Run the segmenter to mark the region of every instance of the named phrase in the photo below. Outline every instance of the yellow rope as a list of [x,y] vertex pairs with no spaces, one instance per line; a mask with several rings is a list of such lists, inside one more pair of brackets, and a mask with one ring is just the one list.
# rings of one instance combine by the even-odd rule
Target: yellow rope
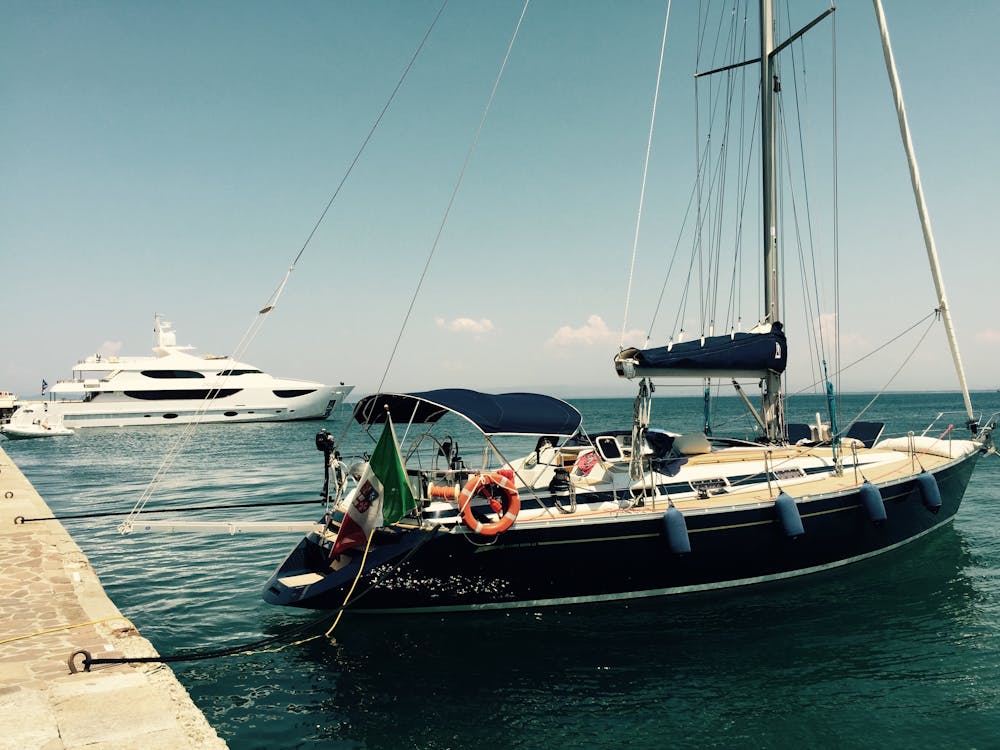
[[364,569],[367,557],[374,534],[374,530],[369,535],[360,565],[358,573],[348,593],[345,597],[343,604],[333,623],[324,636],[328,638],[339,622],[343,614],[344,610],[354,591]]
[[127,623],[128,627],[134,628],[133,623],[121,615],[117,615],[87,622],[61,626],[40,631],[33,633],[16,636],[0,640],[0,644],[4,644],[15,641],[75,628],[98,624],[112,620],[121,620]]

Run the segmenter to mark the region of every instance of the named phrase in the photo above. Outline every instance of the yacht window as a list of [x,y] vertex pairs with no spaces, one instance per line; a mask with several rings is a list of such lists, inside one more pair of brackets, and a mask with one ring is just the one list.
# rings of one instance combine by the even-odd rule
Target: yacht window
[[186,389],[182,390],[156,390],[124,391],[126,397],[143,400],[169,400],[173,399],[196,400],[203,400],[207,398],[223,398],[231,396],[241,391],[242,389]]
[[232,369],[218,372],[218,376],[225,377],[235,376],[249,374],[261,374],[262,371],[255,369]]
[[315,389],[290,389],[286,390],[274,390],[273,393],[280,398],[293,398],[309,394],[315,392]]
[[158,379],[202,378],[204,378],[203,374],[197,371],[179,370],[144,370],[140,373],[147,377]]

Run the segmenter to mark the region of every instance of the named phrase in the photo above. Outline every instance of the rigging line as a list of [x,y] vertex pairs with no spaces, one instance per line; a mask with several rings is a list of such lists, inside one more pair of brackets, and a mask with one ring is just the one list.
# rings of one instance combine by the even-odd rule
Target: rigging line
[[[789,198],[792,210],[792,222],[799,260],[798,266],[804,291],[802,302],[805,309],[806,320],[813,321],[813,301],[808,293],[808,278],[801,231],[801,223],[799,219],[798,202],[793,191]],[[779,120],[782,133],[781,145],[785,158],[783,166],[790,184],[792,180],[792,162],[786,128],[787,120],[782,116]],[[817,335],[813,326],[809,324],[806,328],[807,341],[811,354],[817,354],[815,342]],[[810,355],[810,365],[814,380],[816,376],[815,363]],[[812,254],[814,284],[816,280],[815,253]],[[801,144],[801,117],[798,117],[800,123],[799,134]],[[826,359],[825,350],[822,350],[822,360]],[[818,317],[819,305],[818,298],[816,304]],[[807,204],[806,209],[808,223],[808,217],[809,209]],[[806,188],[806,200],[808,205],[808,192]],[[821,325],[818,338],[822,337]],[[798,110],[798,99],[795,104]],[[783,116],[784,109],[780,108]],[[805,174],[802,179],[805,183]],[[818,297],[818,287],[816,293]]]
[[[818,317],[814,317],[811,301],[807,295],[803,295],[803,303],[806,319],[810,323],[805,327],[806,338],[810,356],[809,358],[811,374],[814,381],[817,380],[817,362],[821,361],[817,343],[817,329],[820,324]],[[801,282],[804,288],[808,288],[808,281],[801,243],[798,248],[799,254],[799,267]]]
[[[724,174],[729,168],[729,144],[732,125],[732,113],[734,81],[734,70],[727,73],[725,85],[715,87],[713,78],[709,80],[709,92],[706,96],[709,102],[708,131],[706,138],[707,164],[711,163],[713,123],[720,119],[722,126],[721,144],[718,151],[720,164],[699,170],[698,221],[694,244],[698,267],[699,312],[701,316],[699,323],[704,334],[707,319],[712,325],[717,315],[718,289],[718,270],[721,260],[721,254],[726,184]],[[737,44],[741,37],[737,32],[739,23],[734,6],[730,14],[728,51],[730,58],[734,57]],[[717,180],[707,187],[708,203],[703,211],[701,176],[706,173],[723,174],[723,180]],[[695,99],[696,113],[701,105],[696,78]],[[742,27],[744,31],[743,42],[745,51],[747,20],[744,14]],[[720,11],[719,25],[720,31],[724,22]],[[717,51],[720,45],[721,32],[716,42]],[[707,259],[704,240],[708,236]],[[742,151],[744,144],[741,138],[740,145]],[[745,71],[741,70],[741,76],[745,78]],[[712,60],[718,60],[717,52]],[[708,281],[703,277],[707,271]],[[710,223],[713,216],[716,224]],[[696,134],[696,142],[701,140]]]
[[[715,239],[710,257],[709,298],[709,335],[715,334],[715,323],[719,315],[718,305],[719,300],[720,271],[722,258],[726,211],[726,196],[729,180],[724,179],[720,184],[718,204],[716,208],[716,218]],[[725,86],[725,106],[723,140],[725,144],[722,156],[725,163],[724,172],[728,173],[731,162],[731,134],[734,130],[734,108],[737,77],[744,81],[745,69],[727,71]],[[741,40],[740,29],[734,8],[733,16],[730,22],[728,50],[731,59],[737,58]],[[742,117],[746,90],[741,86],[742,98],[739,112]],[[740,163],[738,159],[734,168],[737,178],[740,174]],[[741,137],[736,137],[741,150],[744,144]],[[744,133],[742,127],[735,129],[736,134]]]
[[733,75],[731,70],[726,76],[723,124],[719,157],[719,171],[720,177],[711,214],[706,214],[706,221],[712,222],[714,213],[714,227],[709,226],[709,234],[708,255],[705,266],[707,278],[699,284],[703,295],[700,326],[703,335],[708,325],[708,334],[712,335],[717,304],[718,284],[717,286],[718,265],[721,254],[722,236],[724,222],[728,165],[729,165],[729,141],[731,130]]
[[419,277],[401,326],[382,375],[376,392],[380,392],[386,380],[412,313],[430,265],[434,256],[471,159],[480,137],[516,40],[531,0],[525,0],[521,13],[511,37],[504,57],[498,72],[475,134],[467,152],[455,185],[447,205],[424,266]]
[[[690,279],[695,259],[698,266],[698,309],[700,317],[699,325],[704,331],[705,305],[705,285],[703,280],[704,256],[704,239],[708,217],[708,206],[703,212],[703,175],[714,173],[712,143],[713,124],[717,116],[717,108],[722,95],[721,91],[713,95],[716,88],[714,77],[710,77],[706,83],[708,91],[705,97],[708,103],[707,121],[708,125],[705,140],[705,160],[696,174],[697,198],[695,232],[693,240],[692,256],[688,277],[680,307],[683,312],[678,312],[682,318],[686,310],[690,288]],[[701,136],[701,108],[699,92],[700,79],[696,75],[694,79],[695,91],[695,153],[698,153]],[[720,6],[713,49],[709,59],[717,61],[719,44],[723,25],[724,7]],[[701,47],[699,46],[695,70],[700,69]],[[711,207],[711,197],[714,183],[710,183],[707,190]],[[706,11],[705,22],[705,33],[707,33],[708,14]],[[674,330],[678,327],[675,321]]]
[[[741,191],[741,197],[736,219],[736,249],[733,272],[730,285],[730,309],[729,313],[734,324],[742,307],[742,286],[739,282],[741,275],[739,271],[739,258],[742,254],[743,244],[743,230],[748,198],[751,194],[750,188],[753,157],[757,140],[757,130],[758,114],[761,104],[761,96],[758,89],[756,96],[753,114],[753,124],[750,132],[749,141],[750,146],[748,151],[740,156],[740,163],[745,165]],[[741,153],[744,145],[741,140]]]
[[[803,42],[801,38],[789,46],[789,51],[792,58],[792,75],[794,99],[797,118],[797,130],[805,211],[805,221],[807,230],[808,246],[812,264],[812,278],[815,298],[816,316],[822,309],[822,300],[818,283],[819,276],[816,264],[816,253],[812,219],[811,202],[808,175],[806,168],[806,155],[801,112],[802,108],[799,97],[799,84],[796,60],[796,49],[802,49],[803,89],[807,88],[806,65]],[[819,354],[822,360],[826,360],[826,345],[821,325],[818,331]],[[786,134],[786,157],[791,165],[791,157],[788,151]],[[796,234],[799,236],[798,217],[796,210]],[[786,16],[788,16],[790,26],[789,4],[786,2]],[[800,251],[800,258],[802,258],[802,249],[801,237],[799,237]],[[808,99],[808,92],[804,91],[803,98]],[[791,169],[789,165],[788,173],[791,180]],[[812,308],[810,303],[809,312],[811,318]],[[803,265],[803,278],[806,279]]]
[[[741,178],[736,181],[736,200],[733,219],[733,244],[732,248],[733,262],[729,288],[728,303],[725,312],[724,326],[727,331],[735,330],[737,312],[740,308],[735,297],[739,264],[742,251],[742,215],[748,186]],[[746,70],[744,65],[739,72],[739,89],[740,93],[738,133],[746,134],[747,105]],[[746,60],[748,37],[748,18],[744,10],[742,25],[742,32],[739,36],[739,55],[735,55],[738,46],[734,43],[734,57]],[[742,178],[742,167],[744,163],[747,145],[745,136],[738,138],[738,147],[735,170],[737,177]]]
[[664,298],[666,289],[673,267],[678,255],[679,249],[695,198],[697,187],[692,185],[692,188],[678,235],[675,244],[674,249],[660,292],[650,323],[647,329],[647,344],[650,339],[654,327]]
[[371,127],[336,189],[294,260],[291,266],[294,268],[309,244],[346,181],[356,165],[378,126],[384,117],[426,43],[449,1],[444,0],[408,62],[385,104]]
[[[699,183],[698,211],[693,259],[697,259],[698,276],[697,281],[699,325],[700,332],[704,332],[705,308],[705,288],[704,275],[706,235],[711,239],[711,228],[710,221],[713,195],[713,189],[710,182],[707,205],[703,200],[702,185]],[[716,86],[716,80],[709,80],[708,85],[708,130],[705,141],[711,146],[716,116],[717,99],[721,94],[712,95],[713,91],[722,87]],[[719,37],[722,25],[721,18],[716,27],[716,33],[711,58],[718,59]],[[700,177],[706,174],[713,174],[716,168],[712,159],[716,152],[710,151],[707,169]],[[724,152],[726,143],[723,135],[720,152]]]
[[725,3],[721,3],[718,16],[719,20],[716,26],[716,33],[712,53],[710,59],[715,60],[719,60],[719,51],[723,38],[723,23],[725,11]]
[[[664,301],[666,292],[690,215],[697,199],[697,216],[702,217],[703,213],[701,207],[702,175],[709,172],[708,166],[712,153],[711,135],[707,138],[703,148],[699,146],[701,139],[697,134],[695,138],[698,163],[696,171],[696,179],[693,185],[677,237],[674,248],[647,331],[647,343],[651,337]],[[738,226],[742,226],[743,218],[746,208],[746,200],[750,194],[749,187],[752,166],[749,162],[749,157],[753,151],[755,141],[753,135],[756,131],[756,116],[750,137],[751,153],[747,158],[746,173],[744,179],[743,199],[740,205]],[[686,283],[678,305],[678,316],[674,323],[675,330],[686,309],[688,292],[691,284]],[[699,117],[699,79],[695,79],[696,133],[700,132]],[[704,35],[703,23],[699,22],[701,31],[698,38],[699,45],[696,60],[696,68],[700,65],[700,48]],[[696,235],[700,233],[704,218],[696,218]],[[688,272],[688,283],[693,269],[694,257],[692,254]],[[709,108],[711,115],[709,121],[715,118],[716,105],[712,104]],[[758,90],[755,107],[755,112],[760,108],[760,94]],[[700,14],[705,12],[701,2],[698,9]],[[714,182],[709,185],[708,193],[712,191]],[[732,284],[736,283],[735,269]],[[744,17],[744,27],[748,23]],[[711,93],[707,97],[712,100]],[[698,244],[697,238],[693,244]]]
[[636,219],[633,242],[632,254],[627,285],[625,307],[619,348],[624,350],[624,341],[628,323],[628,319],[635,265],[638,250],[641,222],[643,212],[652,142],[655,128],[655,122],[663,71],[663,66],[671,6],[671,0],[667,0],[662,38],[651,114],[643,168],[639,202]]
[[[850,363],[839,369],[845,371],[871,357],[891,345],[930,318],[935,317],[939,311],[935,309],[922,318],[876,348]],[[791,395],[800,395],[822,383],[822,381],[817,381],[802,388]]]
[[876,401],[882,396],[892,383],[893,381],[904,368],[919,348],[937,320],[936,310],[935,316],[919,339],[910,353],[904,360],[878,393],[877,392],[869,402],[850,422],[854,422],[861,418]]
[[[698,252],[701,244],[702,212],[702,195],[704,174],[709,170],[712,145],[711,138],[711,126],[706,135],[703,156],[697,160],[697,170],[695,176],[695,187],[696,207],[693,242],[691,250],[693,254]],[[700,80],[697,76],[693,80],[694,92],[695,127],[694,132],[694,153],[697,157],[701,149],[701,111]],[[686,283],[678,309],[679,315],[681,309],[686,310],[688,285]],[[697,51],[695,71],[700,63],[701,47],[700,43]],[[710,79],[706,83],[709,90],[708,100],[714,82]],[[671,342],[677,329],[676,318],[671,333]],[[674,264],[671,260],[671,269]]]
[[[721,180],[717,188],[709,187],[709,203],[703,216],[701,193],[699,188],[698,221],[695,242],[695,251],[698,264],[698,302],[700,332],[704,334],[707,320],[710,316],[709,307],[713,298],[710,290],[714,260],[718,254],[717,246],[713,240],[717,232],[712,230],[710,209],[720,217],[724,208],[722,200],[726,181]],[[719,110],[724,110],[725,115],[722,119],[723,129],[719,151],[719,167],[709,166],[708,172],[715,173],[717,169],[724,172],[727,160],[731,105],[732,75],[731,71],[724,84],[716,86],[711,78],[708,83],[709,92],[707,96],[709,103],[707,143],[711,144],[714,123],[719,116]],[[723,34],[725,9],[724,4],[720,8],[711,60],[719,60],[719,49],[725,49],[724,40],[728,38],[735,39],[734,11],[730,13],[729,34]],[[720,192],[714,204],[711,199],[716,189]],[[707,255],[704,239],[707,235],[708,240]],[[696,108],[698,78],[696,76]],[[732,50],[728,50],[731,60]]]
[[[839,154],[838,150],[839,138],[838,122],[839,118],[838,102],[837,55],[837,14],[834,12],[831,25],[832,69],[832,152],[833,170],[832,183],[833,225],[834,277],[834,294],[835,316],[834,367],[838,393],[842,393],[841,346],[840,327],[841,323],[840,312],[840,271],[839,220]],[[839,418],[840,404],[838,399],[836,406]]]
[[[709,77],[705,84],[708,88],[707,100],[709,104],[708,111],[708,131],[705,135],[705,148],[703,156],[699,158],[701,138],[701,99],[699,95],[700,79],[696,75],[693,80],[694,86],[694,152],[698,166],[695,175],[694,195],[697,199],[696,203],[694,236],[692,240],[692,254],[699,253],[699,261],[702,244],[702,232],[705,220],[702,211],[702,176],[711,171],[712,143],[712,123],[715,117],[712,101],[712,91],[715,86],[715,78]],[[708,33],[711,2],[707,6],[701,1],[698,5],[698,39],[695,51],[695,71],[702,69],[701,59]],[[722,27],[722,16],[724,9],[720,6],[719,19],[715,26],[716,30],[715,49],[708,59],[714,60],[718,59],[718,34]],[[687,310],[687,285],[680,306]],[[673,267],[673,258],[669,266]],[[674,331],[678,326],[675,321]]]
[[[698,7],[698,19],[697,34],[695,50],[695,70],[701,70],[701,61],[708,25],[708,17],[709,11],[705,4],[705,0],[700,0]],[[711,5],[711,0],[709,0],[709,5]]]
[[[798,203],[792,193],[793,224],[798,251],[800,275],[804,292],[803,297],[806,319],[811,322],[806,328],[808,346],[811,354],[809,358],[813,380],[817,380],[816,363],[826,361],[825,339],[819,312],[822,308],[816,263],[816,251],[814,237],[806,153],[801,102],[796,49],[802,49],[801,53],[804,80],[802,84],[804,99],[808,99],[804,46],[800,38],[787,45],[791,56],[792,84],[796,116],[802,188],[804,197],[807,244],[812,267],[812,282],[815,298],[815,319],[813,309],[813,302],[808,291],[810,287],[798,209]],[[782,119],[783,145],[789,184],[792,185],[792,164],[786,120]],[[791,27],[789,3],[785,2],[785,14],[789,27]]]
[[[264,318],[276,305],[293,271],[330,209],[391,105],[447,5],[448,0],[444,0],[409,60],[396,84],[362,142],[348,168],[342,177],[334,192],[278,286],[269,299],[267,304],[256,315],[234,351],[233,359],[240,359],[263,325]],[[119,528],[124,529],[143,508],[166,473],[171,468],[176,457],[189,441],[209,404],[210,398],[206,396],[196,415],[197,419],[187,424],[185,428],[170,445],[164,460],[131,512]]]
[[[711,146],[710,133],[706,138],[704,152],[701,151],[701,98],[699,94],[700,81],[697,75],[693,78],[694,120],[694,153],[696,164],[695,181],[691,198],[696,200],[695,227],[692,252],[695,252],[700,242],[700,230],[702,218],[702,184],[703,174],[707,169]],[[707,32],[709,10],[702,1],[698,4],[698,33],[695,51],[695,71],[701,69],[702,52]],[[661,290],[661,300],[678,250],[680,239],[680,234],[664,282],[664,286]],[[686,306],[686,294],[687,290],[686,286],[679,306]],[[672,343],[676,327],[676,319],[669,338]],[[705,82],[711,92],[712,81],[710,80]],[[648,332],[652,333],[652,323]],[[688,217],[685,213],[685,225]]]
[[[291,274],[320,227],[373,136],[390,107],[440,18],[449,0],[443,1],[405,67],[378,115],[372,124],[337,186],[306,238],[281,282],[255,320],[260,320],[276,306]],[[255,326],[251,325],[244,337],[247,346],[254,338],[248,335]]]
[[[674,330],[676,330],[679,322],[683,326],[683,319],[687,305],[689,292],[691,288],[691,278],[697,261],[699,272],[699,280],[702,265],[701,260],[700,238],[708,215],[707,211],[702,213],[699,205],[699,214],[696,221],[695,233],[698,238],[689,263],[688,272],[674,324]],[[720,163],[713,167],[708,193],[711,195],[720,178],[719,171],[722,167],[721,159]],[[706,152],[711,148],[711,143],[706,143]],[[707,160],[709,154],[705,153]],[[700,200],[700,188],[699,190],[699,202]],[[711,200],[708,205],[712,205]],[[699,294],[703,290],[699,289]]]

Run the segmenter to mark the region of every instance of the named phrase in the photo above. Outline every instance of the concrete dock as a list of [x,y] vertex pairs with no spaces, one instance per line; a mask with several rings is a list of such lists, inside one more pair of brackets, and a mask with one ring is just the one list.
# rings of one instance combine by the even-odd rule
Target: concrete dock
[[157,656],[156,651],[110,601],[87,558],[58,521],[14,524],[15,517],[51,517],[50,509],[5,452],[0,447],[0,715],[6,718],[0,736],[0,750],[127,749],[227,748],[170,669],[164,664],[94,665],[92,672],[79,672],[71,675],[67,662],[73,652],[84,648],[95,658]]

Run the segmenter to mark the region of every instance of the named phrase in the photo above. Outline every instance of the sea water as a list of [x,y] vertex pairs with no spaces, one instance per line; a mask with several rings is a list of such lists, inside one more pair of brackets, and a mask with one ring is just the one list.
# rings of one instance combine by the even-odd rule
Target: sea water
[[[427,748],[714,747],[727,748],[875,747],[884,748],[1000,748],[1000,459],[982,458],[953,525],[898,551],[843,569],[784,583],[682,597],[474,614],[344,617],[330,639],[319,637],[283,649],[170,665],[208,719],[233,748]],[[114,517],[64,522],[99,574],[110,597],[163,655],[216,649],[284,634],[315,619],[318,613],[267,606],[260,598],[261,587],[299,538],[298,534],[118,534]],[[371,438],[348,426],[346,411],[331,422],[199,427],[150,497],[149,509],[318,499],[324,473],[313,435],[325,425],[348,450],[371,447]],[[178,428],[82,431],[70,439],[6,442],[5,448],[57,515],[129,510],[142,495],[179,433]],[[958,394],[892,394],[881,397],[862,418],[887,421],[887,433],[923,432],[942,410],[929,435],[965,423]],[[322,512],[320,505],[190,512],[187,519],[315,520]],[[591,430],[629,427],[632,411],[630,399],[574,400]],[[701,398],[656,398],[653,423],[673,430],[703,426]],[[718,432],[752,432],[736,399],[720,399],[711,419]],[[825,400],[811,396],[791,400],[788,420],[813,423]],[[849,420],[869,404],[868,395],[847,395],[842,400],[842,419]],[[973,404],[987,414],[1000,409],[1000,393],[979,393]],[[464,447],[472,437],[457,426],[455,436]],[[305,632],[305,637],[323,634],[324,622]]]

